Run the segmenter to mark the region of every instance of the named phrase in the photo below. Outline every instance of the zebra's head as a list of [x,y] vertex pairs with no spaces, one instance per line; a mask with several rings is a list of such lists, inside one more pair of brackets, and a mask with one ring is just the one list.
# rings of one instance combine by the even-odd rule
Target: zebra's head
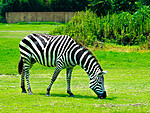
[[104,76],[103,75],[107,73],[107,71],[103,71],[99,73],[97,73],[97,76],[91,80],[90,81],[90,87],[98,96],[98,98],[102,99],[106,98],[107,94],[106,96],[106,93],[104,85]]

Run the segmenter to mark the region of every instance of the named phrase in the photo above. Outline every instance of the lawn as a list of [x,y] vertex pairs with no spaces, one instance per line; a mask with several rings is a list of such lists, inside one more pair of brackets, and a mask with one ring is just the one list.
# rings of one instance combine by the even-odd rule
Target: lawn
[[[0,24],[0,38],[21,38],[21,39],[25,36],[31,33],[42,33],[47,34],[51,31],[55,29],[58,25],[52,25],[50,24],[54,24],[56,23],[46,24],[33,24],[35,23],[31,24],[27,24],[19,23],[21,24],[17,23],[19,24]],[[61,25],[60,22],[59,24]]]
[[88,76],[83,69],[78,66],[74,68],[72,76],[71,88],[76,97],[72,98],[66,92],[66,70],[63,70],[58,77],[52,88],[50,97],[45,96],[46,90],[51,78],[55,68],[49,68],[41,66],[38,64],[34,65],[30,72],[30,81],[33,95],[23,94],[21,93],[20,82],[20,76],[17,72],[17,66],[19,59],[20,55],[18,45],[22,38],[30,33],[34,32],[41,33],[47,33],[57,27],[56,25],[29,25],[5,24],[0,26],[0,112],[4,113],[23,112],[40,112],[44,113],[49,112],[59,113],[57,112],[65,113],[63,112],[82,113],[87,113],[120,112],[128,113],[135,112],[150,112],[149,108],[150,106],[150,53],[122,52],[105,51],[95,50],[91,50],[99,61],[103,69],[108,71],[108,74],[105,75],[105,85],[107,93],[107,98],[102,100],[98,99],[94,92],[89,88],[89,80]]

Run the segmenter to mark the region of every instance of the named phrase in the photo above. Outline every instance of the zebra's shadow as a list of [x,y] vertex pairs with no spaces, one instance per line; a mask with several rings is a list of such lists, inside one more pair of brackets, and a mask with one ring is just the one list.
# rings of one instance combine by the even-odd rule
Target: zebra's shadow
[[[75,97],[71,97],[67,94],[57,94],[53,93],[49,96],[46,97],[63,97],[74,98],[78,98],[89,99],[87,98],[92,99],[98,99],[98,97],[96,96],[80,95],[75,95]],[[106,97],[106,98],[102,100],[113,100],[117,98],[118,97]],[[41,95],[46,96],[44,93],[33,93],[36,95]]]

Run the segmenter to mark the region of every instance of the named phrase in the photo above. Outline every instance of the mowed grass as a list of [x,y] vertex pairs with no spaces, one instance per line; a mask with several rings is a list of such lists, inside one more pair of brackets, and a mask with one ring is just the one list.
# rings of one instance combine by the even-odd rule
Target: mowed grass
[[[42,24],[37,25],[39,24],[21,24],[17,23],[19,24],[0,24],[0,38],[22,38],[27,35],[31,33],[42,33],[47,34],[51,31],[55,29],[58,25]],[[61,23],[58,24],[61,25]]]
[[[107,93],[107,99],[98,99],[96,95],[89,87],[89,78],[85,71],[78,66],[75,67],[73,71],[71,84],[71,88],[76,97],[72,98],[66,93],[66,70],[62,70],[52,88],[50,97],[45,96],[46,90],[50,82],[53,73],[55,68],[44,67],[38,64],[34,65],[30,72],[30,81],[33,95],[23,94],[21,93],[20,82],[20,76],[17,72],[17,67],[20,55],[18,45],[22,38],[27,35],[33,31],[36,31],[32,25],[18,25],[13,25],[15,33],[12,28],[9,30],[7,30],[7,26],[4,30],[0,29],[0,91],[0,112],[4,113],[21,112],[48,112],[53,113],[57,112],[65,113],[63,112],[83,113],[87,113],[120,112],[128,113],[135,112],[150,112],[149,108],[150,106],[150,53],[140,53],[132,52],[128,53],[124,52],[115,52],[109,51],[91,50],[99,61],[103,69],[108,71],[108,74],[105,75],[105,85]],[[46,29],[43,28],[39,29],[39,33],[45,33]],[[57,26],[44,25],[50,29]],[[5,25],[0,25],[0,28],[4,28]],[[23,34],[18,34],[18,31],[22,31]],[[30,28],[26,30],[27,26]],[[19,29],[19,26],[23,27]],[[5,33],[1,31],[7,31]],[[11,37],[8,37],[8,33]],[[41,27],[43,25],[38,25]]]

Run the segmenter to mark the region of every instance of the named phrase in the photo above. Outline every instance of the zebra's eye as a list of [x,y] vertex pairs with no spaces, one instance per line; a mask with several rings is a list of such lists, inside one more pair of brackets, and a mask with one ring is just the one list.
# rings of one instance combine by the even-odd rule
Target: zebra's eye
[[102,77],[100,76],[97,77],[98,82],[102,82]]

